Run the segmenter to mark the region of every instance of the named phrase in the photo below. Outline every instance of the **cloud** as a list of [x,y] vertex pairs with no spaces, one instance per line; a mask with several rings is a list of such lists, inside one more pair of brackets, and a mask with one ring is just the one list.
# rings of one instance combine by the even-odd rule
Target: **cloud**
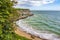
[[30,1],[32,6],[38,6],[42,5],[42,2],[40,1]]
[[43,5],[53,3],[56,1],[54,0],[18,0],[18,5],[23,6],[27,5],[25,6],[29,5],[27,6],[36,6],[34,7]]
[[43,0],[42,3],[45,4],[54,3],[56,1],[54,0]]

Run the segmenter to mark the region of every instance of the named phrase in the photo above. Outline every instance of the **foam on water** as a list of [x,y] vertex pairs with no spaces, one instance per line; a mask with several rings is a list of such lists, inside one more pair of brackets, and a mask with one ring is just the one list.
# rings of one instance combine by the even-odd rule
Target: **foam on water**
[[60,40],[60,38],[56,35],[52,33],[44,32],[36,30],[31,27],[29,26],[31,25],[29,25],[22,20],[17,21],[16,23],[20,28],[21,29],[24,31],[26,31],[26,32],[39,37],[44,39],[51,40]]

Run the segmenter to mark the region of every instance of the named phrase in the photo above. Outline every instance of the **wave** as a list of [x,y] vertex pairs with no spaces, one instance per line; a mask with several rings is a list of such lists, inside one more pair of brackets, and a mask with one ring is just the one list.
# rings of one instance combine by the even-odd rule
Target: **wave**
[[29,25],[29,24],[24,22],[23,19],[16,22],[16,23],[20,28],[21,29],[26,32],[32,34],[30,35],[34,35],[43,39],[52,40],[60,40],[60,37],[59,37],[55,34],[44,31],[36,30]]

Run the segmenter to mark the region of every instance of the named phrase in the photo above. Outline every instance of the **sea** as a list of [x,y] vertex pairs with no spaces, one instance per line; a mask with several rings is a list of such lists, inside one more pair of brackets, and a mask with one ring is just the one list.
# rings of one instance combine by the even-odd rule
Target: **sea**
[[20,28],[21,29],[24,31],[26,31],[26,32],[41,38],[43,39],[50,40],[60,40],[60,11],[31,11],[32,15],[33,13],[34,15],[24,19],[18,20],[16,23]]

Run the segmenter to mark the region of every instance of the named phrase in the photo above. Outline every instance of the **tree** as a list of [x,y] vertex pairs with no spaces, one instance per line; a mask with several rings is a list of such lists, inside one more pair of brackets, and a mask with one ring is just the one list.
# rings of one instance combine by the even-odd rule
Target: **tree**
[[[0,40],[20,40],[21,38],[21,37],[15,34],[13,30],[15,29],[12,27],[13,23],[12,20],[13,22],[14,16],[18,17],[17,16],[19,15],[15,13],[17,13],[15,8],[13,8],[13,6],[16,2],[9,0],[0,0]],[[26,38],[22,37],[24,40],[26,40]],[[15,15],[15,14],[16,14],[17,15]]]

